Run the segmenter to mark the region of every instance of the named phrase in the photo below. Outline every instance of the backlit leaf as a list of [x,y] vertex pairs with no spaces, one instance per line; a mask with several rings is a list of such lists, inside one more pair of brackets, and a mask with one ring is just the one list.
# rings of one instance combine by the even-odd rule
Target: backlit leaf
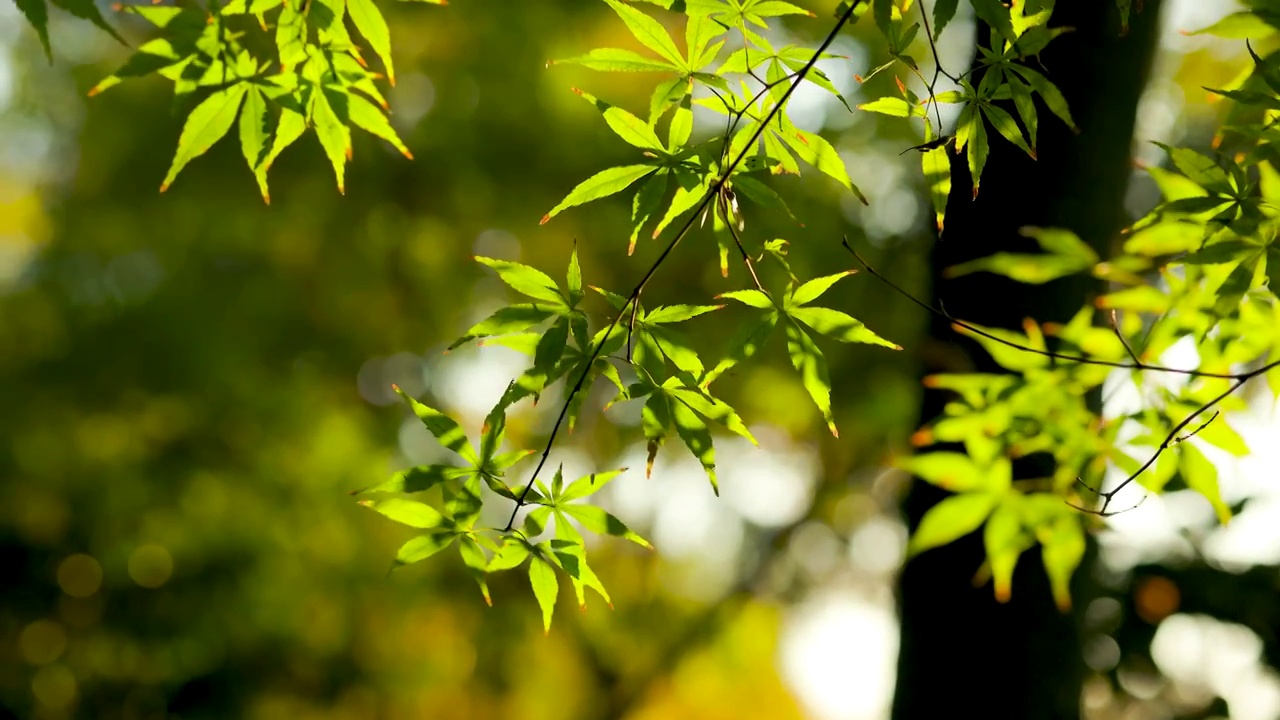
[[787,314],[807,325],[820,334],[844,343],[862,343],[878,345],[896,350],[902,350],[901,346],[885,340],[869,329],[860,321],[840,311],[819,307],[801,307],[789,310]]
[[532,555],[529,571],[529,576],[535,597],[542,612],[544,631],[549,633],[555,602],[558,592],[558,583],[554,567],[548,562],[538,555]]
[[687,66],[681,54],[662,25],[649,16],[634,8],[615,0],[604,0],[619,15],[632,33],[641,43],[678,67],[683,68]]
[[648,124],[624,109],[614,106],[580,90],[574,91],[592,104],[601,112],[606,122],[617,135],[629,144],[642,149],[658,151],[663,151],[664,146]]
[[444,465],[423,465],[396,472],[387,481],[357,492],[364,493],[368,492],[391,493],[412,493],[426,491],[448,480],[465,476],[471,473],[470,469]]
[[1071,609],[1070,582],[1086,551],[1086,541],[1083,527],[1078,517],[1068,515],[1057,518],[1045,533],[1040,533],[1043,560],[1056,604],[1061,611],[1065,612]]
[[791,293],[787,300],[787,306],[792,307],[804,305],[819,297],[838,281],[853,274],[853,269],[812,279],[802,284]]
[[628,540],[648,549],[652,550],[653,546],[645,539],[628,528],[621,520],[597,506],[584,504],[573,504],[560,507],[562,511],[581,523],[583,527],[599,535],[610,535]]
[[393,388],[410,406],[414,413],[431,434],[444,446],[470,462],[475,463],[478,458],[465,433],[457,422],[445,414],[414,399],[397,386]]
[[544,224],[565,209],[618,193],[639,179],[654,172],[657,168],[653,165],[631,165],[606,169],[579,184],[557,205],[541,219],[540,224]]
[[1217,467],[1192,443],[1182,443],[1179,450],[1180,458],[1180,468],[1182,476],[1188,487],[1202,495],[1212,506],[1220,522],[1224,524],[1228,523],[1232,516],[1231,508],[1222,499],[1219,487],[1219,473]]
[[978,529],[986,520],[995,506],[998,499],[995,495],[984,493],[965,493],[946,498],[930,509],[922,518],[909,543],[909,554],[914,555],[929,549],[950,543]]
[[788,353],[793,366],[801,375],[802,384],[820,411],[832,435],[838,437],[838,433],[832,413],[830,401],[830,382],[827,365],[825,358],[809,336],[793,321],[787,321],[784,325],[787,342]]
[[443,531],[419,536],[408,541],[398,550],[395,561],[396,565],[401,566],[418,562],[445,549],[459,536],[451,531]]
[[[630,72],[671,71],[680,69],[668,61],[646,57],[629,50],[612,48],[601,48],[592,50],[581,56],[554,61],[553,64],[577,64],[597,71]],[[670,82],[683,82],[679,77]]]
[[388,142],[408,159],[413,159],[413,155],[404,144],[382,110],[374,104],[360,95],[353,93],[347,96],[349,119],[352,124]]
[[679,402],[671,402],[670,407],[671,415],[677,434],[701,465],[708,476],[714,492],[718,497],[719,489],[715,466],[715,453],[710,432],[706,423],[684,404]]
[[270,117],[265,99],[258,87],[250,86],[245,96],[243,108],[240,114],[239,133],[242,151],[249,168],[253,171],[259,183],[260,191],[265,199],[270,198],[264,173],[259,173],[258,169],[266,157],[270,135]]
[[348,104],[346,95],[317,88],[311,95],[312,101],[311,120],[317,136],[333,168],[339,192],[345,192],[345,167],[351,147],[350,132],[345,120],[348,116]]
[[227,133],[236,117],[247,89],[246,85],[242,83],[216,91],[194,108],[185,122],[176,153],[166,177],[161,186],[161,192],[167,190],[178,174],[190,161],[206,152]]
[[628,247],[628,256],[633,253],[637,239],[644,226],[658,210],[665,195],[668,183],[668,174],[665,170],[654,174],[643,183],[633,198],[632,207],[632,230]]
[[359,504],[366,506],[391,519],[396,522],[420,529],[429,529],[441,525],[444,519],[438,510],[424,503],[400,499],[392,498],[384,500],[362,500]]
[[480,256],[475,256],[476,261],[496,271],[503,282],[521,294],[550,304],[555,307],[565,307],[565,301],[553,279],[538,269],[515,262]]
[[346,8],[356,28],[383,62],[391,85],[395,85],[395,72],[391,52],[390,36],[386,21],[373,0],[346,0]]
[[1029,546],[1029,540],[1023,528],[1017,495],[1006,495],[1003,502],[991,513],[984,531],[984,544],[993,577],[995,597],[1000,602],[1006,602],[1011,598],[1013,573],[1021,553]]
[[487,318],[472,326],[464,335],[448,347],[450,351],[474,339],[520,332],[536,325],[557,314],[556,308],[535,304],[516,304],[499,309]]

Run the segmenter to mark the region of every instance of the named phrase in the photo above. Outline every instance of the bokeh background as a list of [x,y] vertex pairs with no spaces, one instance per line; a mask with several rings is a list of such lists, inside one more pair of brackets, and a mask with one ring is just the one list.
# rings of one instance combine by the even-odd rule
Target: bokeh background
[[[722,383],[761,443],[758,449],[729,437],[718,440],[723,498],[714,498],[698,465],[677,446],[664,450],[648,480],[637,411],[593,395],[578,431],[553,454],[569,474],[629,466],[602,501],[658,546],[656,555],[611,541],[590,548],[616,608],[592,601],[584,614],[564,595],[547,636],[523,575],[495,576],[491,609],[452,553],[388,575],[389,560],[410,532],[356,505],[347,494],[409,464],[439,461],[446,454],[393,397],[392,382],[461,418],[473,430],[525,358],[498,345],[442,352],[468,325],[511,298],[471,255],[516,259],[560,275],[576,242],[588,284],[626,289],[660,249],[650,241],[626,257],[626,200],[593,203],[539,227],[537,220],[583,177],[633,156],[569,88],[579,86],[627,108],[645,108],[652,77],[599,74],[546,61],[632,41],[606,5],[567,0],[504,4],[467,0],[446,7],[389,4],[399,78],[390,95],[395,124],[418,159],[411,163],[371,137],[358,135],[343,197],[313,136],[288,151],[273,167],[273,205],[265,207],[233,141],[191,164],[167,194],[157,192],[181,127],[162,79],[126,83],[90,100],[85,93],[128,53],[89,24],[54,15],[52,65],[12,5],[0,3],[0,718],[804,718],[866,720],[888,717],[899,638],[894,589],[908,535],[897,508],[909,478],[884,467],[918,423],[921,314],[863,274],[842,282],[826,297],[908,350],[821,345],[831,363],[839,440],[829,437],[779,345]],[[1085,710],[1094,718],[1280,717],[1280,464],[1274,406],[1265,393],[1232,422],[1257,450],[1250,458],[1224,459],[1224,494],[1243,511],[1229,527],[1217,529],[1207,503],[1186,491],[1152,499],[1102,532],[1096,574],[1106,590],[1084,610]],[[749,213],[749,236],[789,239],[793,266],[802,278],[850,266],[837,240],[845,233],[886,273],[922,293],[933,229],[915,156],[899,156],[919,129],[845,108],[809,87],[792,102],[796,124],[828,133],[871,202],[865,209],[816,172],[776,183],[805,224]],[[1207,145],[1219,112],[1200,87],[1223,85],[1247,65],[1242,43],[1185,35],[1234,9],[1229,2],[1182,0],[1163,7],[1157,62],[1139,110],[1134,157],[1161,162],[1152,140]],[[700,302],[742,283],[719,276],[713,242],[696,235],[650,287],[664,302]],[[879,64],[881,46],[868,22],[841,37],[823,67],[852,104],[893,91],[887,75],[860,87],[853,76]],[[549,392],[537,408],[521,407],[512,418],[512,440],[537,443],[549,428],[558,398]],[[965,67],[973,51],[973,24],[963,9],[939,48],[949,68]],[[813,45],[825,32],[834,2],[808,1],[818,16],[781,25],[776,37]],[[726,346],[736,315],[693,320],[712,355]],[[1137,217],[1156,197],[1137,171],[1125,205]],[[112,17],[131,41],[146,36],[143,25]],[[715,133],[715,117],[699,116],[699,132]]]

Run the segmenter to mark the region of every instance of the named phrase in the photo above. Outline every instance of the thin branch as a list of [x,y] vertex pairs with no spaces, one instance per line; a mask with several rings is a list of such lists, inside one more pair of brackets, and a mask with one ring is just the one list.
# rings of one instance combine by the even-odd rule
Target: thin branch
[[[1280,359],[1252,371],[1240,375],[1230,387],[1192,412],[1173,428],[1161,444],[1142,466],[1110,490],[1097,494],[1103,501],[1101,508],[1094,513],[1105,517],[1112,501],[1119,492],[1132,483],[1158,460],[1165,450],[1180,441],[1179,435],[1194,419],[1211,409],[1242,386],[1247,381],[1266,372],[1274,367],[1280,366]],[[1197,433],[1211,422],[1212,418],[1190,435]]]
[[1124,347],[1131,359],[1137,364],[1142,364],[1142,362],[1131,346],[1128,342],[1120,328],[1118,318],[1118,314],[1117,310],[1113,308],[1109,313],[1111,326],[1115,335]]
[[[942,65],[936,47],[934,36],[931,28],[930,21],[923,2],[918,5],[922,16],[923,26],[926,31],[926,36],[929,42],[930,50],[935,63],[935,68],[933,84],[936,84],[939,75],[945,76],[954,83],[959,85],[959,79],[946,71]],[[930,88],[932,94],[932,85]]]
[[1206,428],[1207,426],[1220,416],[1220,411],[1215,410],[1215,411],[1211,417],[1195,429],[1186,435],[1177,437],[1172,441],[1171,445],[1175,445],[1190,439],[1194,437]]
[[761,282],[758,276],[752,260],[750,256],[745,250],[744,246],[738,233],[738,229],[726,217],[725,222],[739,252],[744,264],[750,275],[757,290],[767,295],[769,294]]
[[1002,338],[971,324],[959,319],[947,312],[939,301],[939,307],[934,307],[917,298],[881,274],[854,250],[844,237],[842,244],[870,274],[916,305],[964,330],[1009,347],[1053,359],[1084,364],[1132,370],[1159,372],[1184,375],[1190,377],[1236,380],[1248,373],[1220,373],[1167,367],[1138,361],[1130,362],[1111,361],[1079,355],[1075,355],[1031,347]]
[[935,64],[933,80],[927,84],[931,101],[934,107],[935,115],[938,124],[937,133],[939,137],[943,136],[942,122],[939,104],[936,100],[936,85],[941,74],[958,86],[960,81],[951,75],[944,69],[938,54],[928,15],[923,2],[918,4],[931,53]]
[[620,321],[628,306],[637,302],[644,289],[675,248],[693,227],[698,217],[719,194],[728,182],[731,175],[753,150],[754,146],[774,116],[780,114],[786,103],[822,54],[834,41],[838,34],[853,16],[854,10],[865,0],[853,0],[841,15],[810,60],[796,74],[796,78],[772,107],[762,123],[758,125],[748,143],[722,171],[678,231],[634,287],[623,306],[614,317],[600,342],[593,347],[581,372],[564,401],[535,470],[518,498],[506,526],[507,531],[512,527],[519,511],[545,465],[573,399],[582,389],[595,361],[600,355],[604,345]]

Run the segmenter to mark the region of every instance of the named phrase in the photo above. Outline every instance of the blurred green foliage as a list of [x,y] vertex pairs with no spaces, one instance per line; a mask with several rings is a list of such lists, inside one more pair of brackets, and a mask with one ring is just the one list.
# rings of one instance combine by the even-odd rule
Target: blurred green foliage
[[[0,171],[4,232],[27,259],[0,292],[0,552],[7,575],[0,620],[0,708],[16,717],[142,718],[409,717],[793,717],[800,713],[773,666],[779,611],[747,594],[761,561],[741,562],[727,602],[687,599],[671,588],[669,562],[615,540],[591,550],[617,609],[571,613],[545,638],[525,579],[494,577],[489,609],[456,558],[387,575],[388,560],[410,533],[357,506],[346,494],[410,463],[397,433],[410,417],[388,394],[391,381],[445,403],[468,392],[452,386],[447,367],[481,357],[463,349],[440,361],[444,346],[506,297],[469,256],[498,253],[540,267],[563,267],[576,238],[586,281],[612,287],[632,283],[657,246],[642,239],[631,262],[617,233],[630,208],[601,202],[540,228],[537,220],[581,178],[629,154],[569,88],[602,77],[579,67],[544,68],[547,60],[594,46],[633,46],[606,6],[590,11],[566,0],[494,7],[458,2],[445,12],[402,6],[387,9],[397,50],[393,121],[418,160],[410,162],[373,137],[355,136],[345,198],[337,195],[319,147],[283,155],[273,168],[273,205],[264,208],[234,142],[223,143],[195,162],[167,194],[156,193],[181,127],[158,80],[128,83],[90,101],[78,100],[128,52],[53,23],[56,64],[49,68],[34,34],[11,36],[15,94],[5,114],[46,126],[57,142],[41,176],[22,168]],[[830,516],[852,469],[874,463],[913,420],[914,382],[900,364],[868,348],[832,346],[827,354],[838,389],[832,404],[843,442],[822,444],[822,488],[808,516]],[[721,381],[748,423],[766,420],[800,440],[822,428],[780,346],[763,363]],[[791,266],[808,276],[849,264],[836,240],[846,228],[833,182],[807,178],[782,183],[807,230],[792,241]],[[897,328],[904,343],[918,318],[859,275],[830,293],[872,326]],[[677,262],[653,289],[673,302],[703,303],[732,286],[704,262]],[[643,435],[587,419],[571,442],[604,466]],[[607,85],[611,102],[644,107],[649,80],[615,76]],[[923,247],[902,240],[884,264],[907,275]],[[540,414],[513,419],[509,435],[544,433]],[[761,236],[778,237],[796,227],[788,219],[761,217]],[[801,18],[788,26],[807,42],[826,30],[825,23]],[[768,556],[787,536],[754,531],[750,543]],[[731,328],[707,324],[706,340],[723,348]],[[855,152],[877,136],[865,131],[847,138]],[[118,26],[131,38],[141,29],[122,19]]]

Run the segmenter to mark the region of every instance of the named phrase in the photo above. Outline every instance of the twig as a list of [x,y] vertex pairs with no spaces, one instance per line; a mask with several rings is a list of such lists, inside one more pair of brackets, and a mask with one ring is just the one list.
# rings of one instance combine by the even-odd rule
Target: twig
[[1220,411],[1215,410],[1214,414],[1207,420],[1191,432],[1186,435],[1175,438],[1170,444],[1175,445],[1190,439],[1194,437],[1202,431],[1220,415]]
[[841,243],[869,273],[887,285],[893,290],[918,306],[964,330],[1012,348],[1054,359],[1089,365],[1105,366],[1120,369],[1154,371],[1195,377],[1236,380],[1243,376],[1239,373],[1220,373],[1167,367],[1138,361],[1132,362],[1112,361],[1036,348],[1024,345],[999,337],[980,328],[957,318],[947,312],[940,301],[936,308],[918,299],[877,271],[851,247],[845,237]]
[[1139,365],[1143,363],[1128,342],[1119,326],[1117,309],[1112,308],[1109,314],[1112,329],[1115,335],[1124,347],[1130,357],[1135,363]]

